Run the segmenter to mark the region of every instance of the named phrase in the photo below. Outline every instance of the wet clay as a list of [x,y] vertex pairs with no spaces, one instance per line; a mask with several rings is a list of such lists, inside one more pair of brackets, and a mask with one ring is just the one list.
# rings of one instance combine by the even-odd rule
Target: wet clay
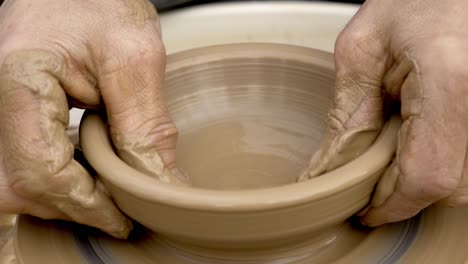
[[[332,91],[327,78],[317,79],[313,69],[307,69],[305,65],[295,64],[288,62],[284,65],[273,59],[264,59],[260,73],[254,70],[256,66],[252,64],[252,71],[244,70],[233,63],[222,71],[211,70],[223,66],[222,61],[210,65],[210,71],[201,69],[196,72],[192,66],[167,75],[167,97],[168,107],[180,131],[179,137],[177,162],[178,168],[190,177],[194,187],[221,190],[235,190],[258,189],[294,183],[297,176],[306,165],[311,154],[317,148],[324,129],[326,114],[331,102]],[[295,70],[281,75],[277,73],[290,68]],[[249,68],[249,62],[244,65]]]
[[167,183],[178,185],[189,185],[189,178],[179,172],[177,168],[171,169],[167,168],[164,163],[157,150],[150,143],[146,142],[144,138],[136,138],[130,139],[127,137],[123,138],[114,137],[115,141],[118,142],[118,146],[114,144],[117,152],[120,158],[133,167],[146,174],[160,181]]
[[306,167],[309,157],[317,148],[324,132],[326,116],[333,97],[334,71],[333,58],[331,54],[301,47],[269,44],[240,44],[203,48],[172,55],[168,59],[165,87],[165,102],[179,130],[177,160],[178,168],[192,179],[192,186],[181,186],[158,181],[125,163],[115,152],[108,134],[105,118],[95,114],[88,114],[82,122],[80,133],[83,152],[90,164],[97,172],[121,210],[149,229],[156,232],[162,240],[179,249],[206,256],[227,255],[239,256],[248,251],[258,257],[260,252],[281,248],[287,253],[290,248],[320,236],[321,232],[340,225],[367,204],[378,177],[391,160],[394,153],[399,120],[394,118],[387,125],[373,146],[363,155],[336,170],[304,182],[297,183],[296,179],[302,169]]

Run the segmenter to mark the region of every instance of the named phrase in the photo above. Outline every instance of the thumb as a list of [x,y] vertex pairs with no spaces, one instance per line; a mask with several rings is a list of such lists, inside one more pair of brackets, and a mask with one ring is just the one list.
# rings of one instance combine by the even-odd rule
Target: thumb
[[372,144],[377,136],[383,124],[383,104],[382,83],[387,63],[388,57],[383,46],[377,41],[350,27],[342,32],[337,40],[335,48],[336,79],[335,86],[335,98],[333,108],[329,111],[328,120],[328,126],[320,148],[313,156],[308,167],[298,180],[305,180],[316,176],[340,166],[358,156]]
[[177,130],[165,106],[162,91],[165,69],[165,50],[158,33],[150,34],[145,31],[145,35],[128,33],[126,38],[120,38],[106,46],[113,49],[103,51],[105,60],[97,69],[101,92],[106,109],[112,139],[118,153],[123,160],[137,169],[162,181],[179,184],[185,181],[175,169],[175,155],[177,136]]
[[[466,134],[468,121],[465,109],[467,100],[463,93],[467,76],[463,68],[466,56],[458,54],[454,58],[452,47],[440,49],[439,42],[435,41],[428,48],[424,47],[419,49],[424,56],[416,52],[403,54],[395,66],[395,70],[386,77],[386,89],[396,97],[401,98],[401,114],[403,121],[399,133],[396,158],[388,171],[378,183],[386,188],[377,188],[370,208],[362,218],[362,223],[369,226],[377,226],[382,224],[404,220],[414,216],[427,207],[436,202],[447,205],[455,205],[466,203],[468,195],[465,178],[467,165],[468,136]],[[433,61],[439,62],[436,66]],[[436,53],[433,48],[438,48]]]

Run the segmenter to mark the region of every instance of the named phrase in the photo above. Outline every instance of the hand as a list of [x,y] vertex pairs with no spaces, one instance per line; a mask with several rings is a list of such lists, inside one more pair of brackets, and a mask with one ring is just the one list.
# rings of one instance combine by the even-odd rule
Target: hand
[[96,227],[116,237],[125,238],[131,229],[131,222],[119,211],[105,191],[73,157],[73,147],[66,134],[69,106],[95,109],[105,106],[113,142],[122,158],[139,169],[165,181],[180,182],[170,171],[175,165],[175,147],[177,131],[164,106],[161,91],[165,69],[165,49],[161,39],[158,15],[148,0],[112,0],[90,1],[55,0],[7,0],[0,9],[0,212],[29,214],[48,219],[65,219]]
[[336,93],[334,109],[330,112],[328,132],[319,152],[312,158],[309,171],[302,176],[302,180],[312,177],[341,165],[361,153],[374,141],[382,126],[385,112],[383,107],[390,101],[401,102],[401,115],[404,121],[399,132],[397,155],[379,183],[371,205],[362,213],[362,223],[372,226],[403,220],[411,217],[430,205],[436,203],[453,206],[468,203],[468,68],[465,64],[468,60],[468,2],[461,0],[412,0],[368,0],[342,32],[337,41],[335,50],[336,66]]

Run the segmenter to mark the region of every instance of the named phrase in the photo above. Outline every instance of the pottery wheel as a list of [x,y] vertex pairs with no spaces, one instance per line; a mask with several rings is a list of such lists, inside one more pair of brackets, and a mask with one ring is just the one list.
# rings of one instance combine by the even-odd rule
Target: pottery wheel
[[361,230],[346,224],[323,236],[301,250],[291,249],[293,253],[281,258],[275,258],[276,253],[265,259],[216,259],[197,256],[176,248],[159,239],[157,235],[147,232],[141,227],[136,230],[128,241],[117,240],[92,229],[73,224],[56,221],[46,221],[28,216],[19,217],[16,233],[16,248],[19,263],[26,264],[58,263],[79,264],[128,263],[150,263],[173,264],[206,263],[232,264],[239,263],[259,264],[268,263],[295,264],[304,263],[464,263],[468,258],[468,228],[466,228],[466,219],[468,219],[468,207],[454,208],[445,208],[431,207],[413,219],[400,223],[388,225],[371,230]]

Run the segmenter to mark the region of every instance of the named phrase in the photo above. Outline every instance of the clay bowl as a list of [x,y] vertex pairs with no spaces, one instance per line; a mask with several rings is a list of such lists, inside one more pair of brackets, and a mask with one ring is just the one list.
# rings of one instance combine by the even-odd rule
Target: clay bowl
[[376,141],[365,153],[342,167],[307,181],[297,183],[296,178],[318,146],[325,127],[326,117],[333,98],[334,66],[332,54],[307,48],[275,44],[234,44],[196,49],[171,55],[168,60],[165,90],[168,107],[179,129],[178,168],[192,178],[192,187],[175,186],[163,183],[139,172],[125,163],[114,153],[103,117],[94,114],[86,115],[81,126],[81,143],[85,156],[106,186],[123,212],[177,247],[204,253],[218,250],[243,251],[295,245],[313,237],[322,231],[342,223],[368,203],[372,191],[380,175],[394,155],[398,120],[393,119],[389,121]]

